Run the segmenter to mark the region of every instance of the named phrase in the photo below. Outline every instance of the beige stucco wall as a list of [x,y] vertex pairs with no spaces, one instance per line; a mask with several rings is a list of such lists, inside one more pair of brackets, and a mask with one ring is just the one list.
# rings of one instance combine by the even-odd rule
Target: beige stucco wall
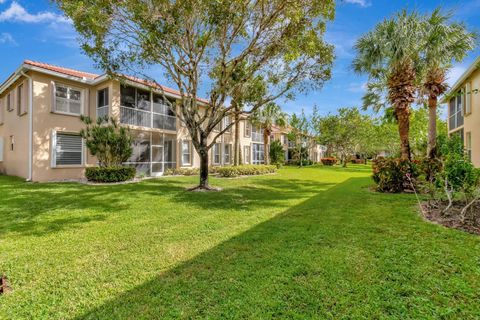
[[[465,96],[465,99],[471,99],[471,114],[464,114],[464,123],[463,127],[464,133],[464,141],[466,142],[467,133],[471,132],[472,154],[472,162],[476,167],[480,167],[480,93],[473,93]],[[467,82],[469,82],[472,90],[480,89],[480,69],[476,69],[462,84],[462,87],[465,86]],[[462,128],[458,128],[454,131],[460,130]]]
[[[97,160],[89,154],[87,149],[84,150],[84,164],[77,166],[59,166],[52,165],[53,151],[52,139],[55,132],[79,133],[84,126],[79,116],[56,113],[52,110],[53,98],[53,88],[56,82],[82,89],[83,95],[83,114],[92,118],[96,119],[97,91],[109,87],[109,115],[119,119],[120,113],[120,85],[118,81],[107,80],[96,86],[92,86],[85,83],[56,77],[33,71],[29,71],[32,80],[33,98],[33,116],[32,137],[33,141],[32,160],[32,180],[37,182],[75,180],[84,178],[85,167],[95,165]],[[4,141],[4,161],[0,162],[0,173],[28,178],[29,135],[28,128],[28,114],[18,116],[16,110],[9,112],[5,110],[4,98],[8,92],[7,90],[0,98],[0,105],[3,111],[3,125],[0,125],[0,136]],[[181,161],[181,144],[184,140],[191,141],[188,131],[177,118],[177,131],[172,131],[157,129],[129,126],[135,136],[150,137],[154,139],[163,133],[176,140],[176,160],[177,166],[200,167],[200,159],[193,146],[191,148],[193,157],[191,165],[184,165]],[[217,138],[217,143],[221,144],[221,165],[228,165],[233,163],[234,155],[234,137],[235,127],[233,126],[231,131]],[[245,119],[240,122],[240,143],[242,163],[245,163],[245,146],[252,146],[252,138],[245,136]],[[231,145],[231,163],[223,163],[225,145]],[[9,136],[14,136],[15,140],[14,152],[9,150]],[[28,88],[28,83],[24,77],[10,87],[15,90],[18,84],[23,81]],[[218,165],[213,163],[213,147],[209,154],[210,165]],[[213,132],[207,141],[211,143],[218,132]],[[28,97],[24,98],[28,107]],[[250,152],[249,164],[252,161]]]
[[84,126],[79,116],[67,115],[52,112],[53,94],[53,87],[55,83],[60,83],[82,89],[84,98],[83,107],[83,114],[89,116],[95,117],[95,95],[94,89],[87,85],[34,72],[32,73],[34,98],[33,101],[33,181],[65,180],[78,179],[83,178],[85,165],[95,163],[93,158],[89,156],[87,150],[84,150],[86,164],[79,166],[64,166],[56,167],[52,166],[52,138],[54,131],[58,132],[79,133]]
[[[0,110],[3,114],[3,124],[0,125],[0,138],[3,138],[3,161],[0,161],[0,173],[24,178],[28,178],[28,146],[29,142],[28,137],[28,113],[19,116],[17,112],[17,88],[22,82],[24,87],[24,102],[27,106],[26,110],[28,110],[28,103],[29,97],[28,86],[28,80],[22,77],[17,81],[11,87],[0,96]],[[6,110],[6,97],[10,92],[13,93],[13,104],[14,108],[11,112]],[[14,145],[13,150],[11,150],[10,143],[10,137],[12,136],[14,140]]]

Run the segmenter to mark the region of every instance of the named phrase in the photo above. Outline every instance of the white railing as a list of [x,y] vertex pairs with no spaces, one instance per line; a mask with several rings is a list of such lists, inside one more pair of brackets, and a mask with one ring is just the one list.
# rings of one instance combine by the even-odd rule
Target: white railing
[[263,142],[264,138],[263,140],[263,134],[258,132],[252,132],[251,137],[252,137],[252,141],[257,142]]
[[164,114],[153,113],[153,122],[152,127],[155,128],[168,130],[175,131],[176,129],[176,118],[173,116],[164,115]]
[[124,124],[127,124],[136,126],[147,127],[151,127],[151,114],[150,112],[137,109],[129,108],[125,107],[121,107],[120,110],[120,122]]
[[143,127],[152,128],[162,129],[174,131],[176,130],[176,117],[142,110],[125,107],[120,107],[120,123]]
[[96,112],[97,114],[97,118],[104,118],[108,116],[109,112],[109,106],[102,106],[104,107],[99,107]]

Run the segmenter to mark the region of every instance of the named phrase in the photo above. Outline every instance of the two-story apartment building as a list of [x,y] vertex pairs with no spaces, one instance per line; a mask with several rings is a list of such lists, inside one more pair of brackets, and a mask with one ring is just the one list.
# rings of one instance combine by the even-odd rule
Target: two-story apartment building
[[[136,167],[139,174],[150,176],[162,175],[166,169],[174,167],[199,167],[199,157],[193,147],[186,129],[168,106],[176,103],[179,98],[179,92],[166,87],[160,88],[153,84],[143,80],[126,76],[122,83],[105,75],[99,75],[27,60],[0,86],[0,173],[22,177],[30,181],[75,180],[84,178],[84,167],[96,165],[96,159],[89,154],[79,133],[84,126],[80,119],[81,114],[95,118],[108,115],[119,120],[121,125],[129,127],[134,137],[133,156],[124,164]],[[240,124],[240,144],[243,163],[259,164],[264,162],[263,132],[245,119]],[[221,136],[211,150],[210,165],[230,165],[233,161],[234,134],[230,131]],[[209,101],[198,99],[199,105],[206,105]],[[164,101],[164,95],[171,101]]]
[[463,139],[467,153],[473,163],[476,167],[480,167],[480,96],[478,91],[480,88],[480,56],[474,62],[460,77],[446,94],[442,102],[448,104],[448,129],[449,135],[458,134]]

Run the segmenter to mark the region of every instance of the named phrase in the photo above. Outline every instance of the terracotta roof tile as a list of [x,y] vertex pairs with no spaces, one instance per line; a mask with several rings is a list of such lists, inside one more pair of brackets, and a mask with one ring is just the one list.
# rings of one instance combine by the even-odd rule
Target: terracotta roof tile
[[85,78],[91,80],[93,80],[100,76],[97,74],[89,73],[76,70],[68,68],[61,67],[48,64],[29,60],[25,60],[24,63],[30,65],[41,68],[56,72],[75,77],[81,78]]
[[[84,72],[73,69],[67,68],[30,60],[25,60],[24,63],[33,66],[52,71],[75,77],[81,78],[85,78],[89,80],[94,80],[100,76],[100,75],[92,73]],[[154,82],[147,80],[127,75],[120,75],[123,77],[131,81],[148,86],[154,88],[162,90],[168,93],[176,95],[180,95],[180,92],[171,88],[159,85]],[[208,100],[200,98],[197,98],[197,100],[204,103],[208,103]]]

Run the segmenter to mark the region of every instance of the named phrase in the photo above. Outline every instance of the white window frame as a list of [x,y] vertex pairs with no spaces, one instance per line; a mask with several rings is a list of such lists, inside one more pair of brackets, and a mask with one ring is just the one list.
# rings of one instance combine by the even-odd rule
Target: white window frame
[[[246,145],[245,147],[244,145],[244,163],[246,164],[250,164],[252,160],[251,159],[251,147],[250,145]],[[248,158],[247,155],[247,153],[248,154]],[[248,153],[247,152],[248,149]]]
[[[233,122],[231,118],[231,117],[228,116],[223,119],[223,128],[227,128],[227,126],[228,126]],[[232,131],[232,127],[229,128],[229,129],[224,132],[228,133],[231,133]]]
[[[221,158],[222,160],[221,153],[221,143],[215,143],[212,148],[212,163],[215,165],[220,165],[221,163]],[[216,160],[216,155],[217,155],[216,151],[218,151],[218,163]]]
[[[244,137],[249,138],[251,137],[252,130],[252,126],[250,122],[251,121],[245,120],[244,131]],[[247,133],[248,130],[248,135]]]
[[[230,144],[224,144],[223,151],[223,163],[226,164],[231,164],[232,156],[232,145]],[[226,158],[227,154],[227,149],[228,151],[228,162]]]
[[[53,91],[52,104],[53,102],[52,111],[53,113],[67,115],[76,116],[81,117],[79,116],[84,115],[85,107],[85,89],[57,82],[53,82]],[[57,98],[56,94],[57,90],[57,86],[67,88],[67,93],[69,89],[80,91],[80,113],[78,114],[70,112],[62,111],[58,111],[57,108]],[[62,99],[70,100],[72,99],[64,98],[59,98]]]
[[62,131],[53,130],[52,133],[52,141],[51,145],[52,145],[51,157],[52,161],[51,162],[51,167],[54,168],[69,168],[84,167],[85,165],[86,156],[85,147],[85,142],[83,138],[81,139],[82,141],[81,154],[81,164],[63,165],[57,165],[56,160],[57,134],[57,133],[64,134],[78,135],[80,134],[76,132]]
[[10,112],[14,110],[14,108],[12,104],[12,97],[13,93],[11,90],[6,96],[6,103],[5,101],[6,109],[9,113]]
[[[98,117],[98,109],[101,108],[107,107],[108,109],[107,115],[109,115],[110,107],[110,91],[108,86],[106,87],[104,87],[97,90],[96,99],[95,97],[96,103],[96,107],[95,109],[97,119]],[[100,107],[99,104],[99,92],[106,90],[107,94],[107,104],[103,106]]]
[[[191,166],[193,162],[192,159],[192,146],[191,141],[187,140],[182,140],[181,143],[181,158],[182,166]],[[184,155],[186,155],[186,153],[184,153],[184,148],[183,150],[184,144],[187,144],[188,148],[188,152],[189,160],[188,162],[184,162]]]

